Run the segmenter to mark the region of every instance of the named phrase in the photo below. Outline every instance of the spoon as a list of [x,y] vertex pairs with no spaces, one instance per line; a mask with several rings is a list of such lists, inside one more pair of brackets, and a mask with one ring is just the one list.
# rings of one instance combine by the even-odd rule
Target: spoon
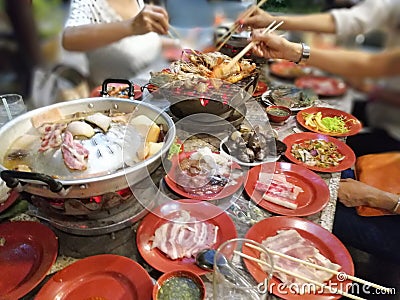
[[[226,259],[225,256],[220,253],[218,258],[217,265],[219,267],[219,271],[232,283],[238,284],[243,286],[249,288],[248,292],[250,296],[251,295],[253,299],[260,299],[256,291],[252,290],[253,286],[247,279],[244,275],[237,271],[235,267],[233,266],[231,262]],[[196,255],[196,265],[203,269],[208,270],[214,270],[214,258],[216,253],[216,249],[205,249],[201,251]]]
[[[213,270],[214,261],[214,257],[216,252],[216,250],[212,249],[205,249],[198,252],[198,254],[196,256],[196,265],[205,270]],[[226,263],[226,261],[227,260],[223,259],[222,264]]]
[[[217,262],[217,266],[218,266],[221,273],[225,276],[229,278],[239,278],[241,282],[247,286],[251,286],[249,282],[244,278],[242,274],[239,273],[230,261],[229,262],[221,252],[219,258]],[[216,249],[205,249],[201,251],[196,255],[196,265],[203,269],[208,270],[214,270],[214,258],[216,253]]]

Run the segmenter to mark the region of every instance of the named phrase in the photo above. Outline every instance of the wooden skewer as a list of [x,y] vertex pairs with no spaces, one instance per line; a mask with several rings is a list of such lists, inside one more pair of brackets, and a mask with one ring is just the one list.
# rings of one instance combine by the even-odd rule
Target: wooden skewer
[[[253,47],[256,43],[257,42],[252,41],[234,57],[232,59],[228,64],[226,68],[228,70],[229,70]],[[277,25],[272,28],[271,28],[276,22],[277,21],[273,21],[268,27],[263,30],[262,34],[271,33],[274,31],[283,24],[283,21],[279,22]]]
[[[370,282],[365,280],[345,273],[334,270],[306,261],[279,252],[269,249],[266,250],[271,254],[285,258],[289,260],[293,261],[312,267],[316,269],[322,270],[330,273],[336,275],[342,274],[346,276],[347,279],[366,285],[370,286],[376,289],[382,290],[386,292],[390,292],[391,290],[392,289]],[[259,247],[249,243],[246,243],[245,245],[261,252],[265,252],[265,250]]]
[[[284,269],[274,265],[273,269],[286,274],[300,279],[318,286],[329,291],[330,293],[339,294],[346,297],[356,300],[367,300],[364,298],[362,298],[348,293],[339,289],[334,289],[331,287],[327,285],[314,280],[308,278],[301,275]],[[258,263],[266,266],[271,267],[268,263],[262,260],[258,259],[254,257],[240,252],[234,249],[234,253],[240,256]]]
[[[229,39],[232,35],[238,28],[240,25],[235,23],[225,34],[216,41],[216,43],[218,46],[215,51],[219,51],[223,46]],[[253,9],[248,11],[244,16],[244,18],[246,18],[252,14],[256,9],[256,8],[260,8],[263,4],[267,2],[269,0],[262,0],[256,5],[258,6],[253,7]]]

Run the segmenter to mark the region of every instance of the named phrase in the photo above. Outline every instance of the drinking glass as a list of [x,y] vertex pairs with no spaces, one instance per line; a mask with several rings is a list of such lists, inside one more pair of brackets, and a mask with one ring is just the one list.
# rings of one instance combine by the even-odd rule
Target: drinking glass
[[[230,300],[256,300],[267,299],[268,295],[268,283],[272,276],[273,272],[273,263],[272,258],[263,245],[250,239],[240,238],[236,238],[227,241],[219,246],[215,254],[214,259],[213,286],[213,300],[219,300],[223,299]],[[242,257],[241,253],[255,258],[265,263],[261,265],[259,261],[255,261]],[[250,247],[255,246],[262,250],[261,252]]]
[[22,96],[17,94],[6,94],[4,95],[0,95],[0,127],[12,119],[26,112],[28,110],[27,109],[24,103]]

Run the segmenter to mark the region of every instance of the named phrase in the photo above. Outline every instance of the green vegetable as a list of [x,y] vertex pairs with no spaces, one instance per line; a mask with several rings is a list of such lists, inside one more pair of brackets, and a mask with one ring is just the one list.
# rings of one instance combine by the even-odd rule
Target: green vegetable
[[185,277],[172,277],[164,282],[158,292],[157,299],[160,300],[201,300],[201,291],[199,287],[191,278]]
[[171,159],[175,154],[179,154],[181,151],[181,147],[182,145],[178,143],[173,143],[170,148],[169,150],[168,159]]
[[343,117],[335,116],[333,117],[325,117],[321,119],[322,124],[328,128],[331,132],[340,133],[345,133],[349,131],[349,130],[346,125],[346,123]]

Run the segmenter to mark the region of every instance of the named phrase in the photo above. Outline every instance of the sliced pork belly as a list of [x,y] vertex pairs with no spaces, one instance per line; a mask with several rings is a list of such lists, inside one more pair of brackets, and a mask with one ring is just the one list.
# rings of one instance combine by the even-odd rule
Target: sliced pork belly
[[38,129],[42,136],[41,137],[41,145],[38,151],[43,152],[49,149],[57,149],[62,143],[62,133],[65,129],[68,126],[65,124],[61,124],[55,123],[53,124],[46,124],[39,128]]
[[89,152],[84,146],[79,143],[74,141],[72,135],[68,130],[64,134],[63,141],[61,145],[61,149],[63,157],[64,162],[67,167],[72,170],[85,170],[87,167],[87,160]]
[[197,221],[195,218],[191,217],[187,211],[182,211],[180,216],[172,221],[166,223],[157,228],[154,235],[153,240],[152,248],[158,248],[173,260],[185,257],[189,258],[196,255],[200,250],[213,246],[216,242],[217,233],[218,227],[210,223]]
[[297,209],[297,204],[296,200],[298,196],[303,190],[299,187],[287,181],[285,174],[274,174],[271,176],[267,173],[260,173],[259,179],[256,183],[255,189],[259,191],[264,192],[263,199],[288,208],[293,209]]
[[[277,235],[265,239],[262,243],[266,248],[303,260],[334,270],[340,270],[341,266],[332,262],[320,253],[318,249],[309,241],[305,239],[294,229],[279,231]],[[333,274],[299,263],[274,255],[273,256],[274,265],[318,282],[322,283],[332,278]],[[274,275],[285,283],[292,283],[301,284],[305,282],[297,278],[275,270]],[[265,260],[265,254],[261,254],[261,258]]]

